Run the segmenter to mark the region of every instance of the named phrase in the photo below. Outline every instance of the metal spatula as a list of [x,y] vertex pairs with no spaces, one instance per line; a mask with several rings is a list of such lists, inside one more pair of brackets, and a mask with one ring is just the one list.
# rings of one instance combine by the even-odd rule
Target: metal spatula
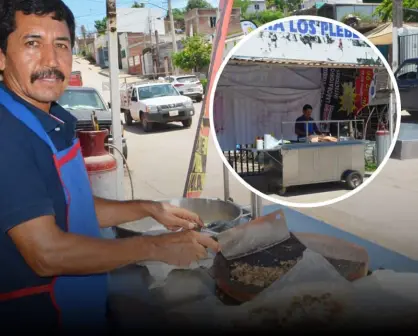
[[235,227],[220,233],[214,236],[221,246],[221,252],[226,259],[230,260],[239,258],[265,250],[290,238],[290,233],[288,229],[285,216],[283,210],[279,210],[272,213],[258,218],[249,222]]

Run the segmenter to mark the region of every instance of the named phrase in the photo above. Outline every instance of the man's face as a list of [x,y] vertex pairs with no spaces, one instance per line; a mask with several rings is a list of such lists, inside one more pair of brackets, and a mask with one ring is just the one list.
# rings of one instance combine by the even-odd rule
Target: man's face
[[307,109],[304,111],[304,115],[308,118],[310,118],[312,114],[312,110],[311,109]]
[[16,30],[8,37],[8,47],[6,53],[0,52],[0,69],[4,71],[4,79],[7,86],[19,96],[36,105],[45,105],[57,100],[62,94],[68,84],[72,68],[72,52],[69,28],[66,23],[51,19],[53,14],[44,16],[30,15],[25,15],[21,12],[16,12]]

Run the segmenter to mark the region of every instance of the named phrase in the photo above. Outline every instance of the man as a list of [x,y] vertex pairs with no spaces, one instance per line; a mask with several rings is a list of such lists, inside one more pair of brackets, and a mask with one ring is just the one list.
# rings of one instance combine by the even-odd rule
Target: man
[[[295,134],[297,135],[298,141],[302,138],[306,138],[308,136],[316,134],[317,135],[322,135],[317,126],[315,123],[310,123],[306,124],[306,121],[314,121],[312,117],[311,119],[312,111],[312,106],[308,104],[307,104],[303,106],[303,115],[301,116],[296,119],[295,130]],[[308,134],[307,132],[308,129]]]
[[[75,119],[55,102],[66,88],[72,69],[72,49],[75,37],[74,15],[61,0],[4,0],[0,12],[0,67],[4,81],[0,86],[0,133],[3,140],[0,144],[0,155],[2,163],[0,170],[0,317],[2,327],[11,326],[14,333],[19,328],[34,330],[39,327],[68,330],[81,328],[85,331],[101,328],[106,324],[107,272],[126,265],[148,260],[177,265],[186,265],[207,256],[207,247],[219,252],[219,246],[215,241],[190,229],[203,224],[197,215],[186,210],[151,201],[117,202],[93,197],[75,133]],[[107,228],[146,217],[152,217],[172,231],[185,230],[161,236],[108,240],[100,238],[100,228]]]

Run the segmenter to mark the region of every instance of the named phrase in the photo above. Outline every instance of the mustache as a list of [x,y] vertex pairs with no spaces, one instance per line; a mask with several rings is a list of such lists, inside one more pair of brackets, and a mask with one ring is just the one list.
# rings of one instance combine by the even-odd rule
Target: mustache
[[35,73],[31,75],[31,83],[33,84],[36,80],[41,79],[54,77],[62,81],[66,80],[65,79],[65,76],[60,70],[56,69],[45,69],[47,70],[40,71]]

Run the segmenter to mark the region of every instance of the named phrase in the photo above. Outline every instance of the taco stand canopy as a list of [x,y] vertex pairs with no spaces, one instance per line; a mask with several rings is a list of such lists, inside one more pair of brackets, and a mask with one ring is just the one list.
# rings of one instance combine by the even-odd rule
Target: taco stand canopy
[[237,144],[253,144],[256,137],[269,133],[280,139],[295,140],[294,125],[283,125],[283,135],[281,121],[292,122],[301,115],[303,105],[310,104],[313,108],[312,117],[316,120],[346,120],[350,114],[355,113],[370,102],[374,93],[374,70],[385,69],[381,59],[367,43],[358,36],[339,24],[315,20],[297,19],[288,21],[277,20],[259,32],[253,32],[251,36],[235,50],[224,69],[217,84],[213,108],[215,128],[220,146],[225,151],[235,149]]

